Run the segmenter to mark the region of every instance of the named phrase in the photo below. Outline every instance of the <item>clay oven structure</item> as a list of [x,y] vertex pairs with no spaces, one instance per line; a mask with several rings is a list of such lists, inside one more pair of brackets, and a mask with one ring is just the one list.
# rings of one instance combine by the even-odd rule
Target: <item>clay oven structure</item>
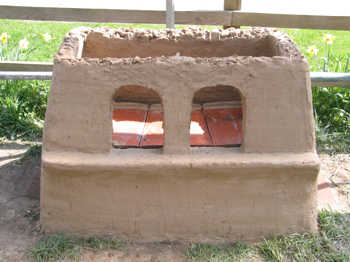
[[91,235],[111,234],[144,241],[171,240],[214,241],[255,240],[275,234],[316,231],[316,186],[319,164],[315,148],[314,128],[308,63],[290,39],[281,32],[265,29],[208,31],[201,29],[168,30],[110,29],[78,28],[68,33],[55,58],[52,83],[45,123],[42,162],[41,191],[41,222],[46,231]]

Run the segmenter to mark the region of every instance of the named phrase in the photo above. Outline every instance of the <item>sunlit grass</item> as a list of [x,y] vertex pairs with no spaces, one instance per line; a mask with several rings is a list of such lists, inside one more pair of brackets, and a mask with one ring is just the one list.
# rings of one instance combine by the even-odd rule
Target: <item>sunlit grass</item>
[[[350,254],[349,246],[350,242],[349,215],[327,210],[324,210],[319,213],[319,232],[315,234],[306,233],[304,234],[292,234],[281,236],[277,236],[266,239],[258,244],[249,246],[246,244],[238,242],[230,245],[196,244],[192,244],[188,251],[188,257],[190,262],[204,261],[209,262],[227,262],[250,261],[285,262],[289,261],[302,262],[346,262],[350,261]],[[257,256],[261,259],[254,260]]]

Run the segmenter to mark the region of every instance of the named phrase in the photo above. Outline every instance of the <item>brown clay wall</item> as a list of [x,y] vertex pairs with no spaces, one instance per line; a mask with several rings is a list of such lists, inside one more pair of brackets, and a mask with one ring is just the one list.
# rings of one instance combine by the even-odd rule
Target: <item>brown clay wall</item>
[[[180,41],[170,41],[167,39],[155,39],[135,41],[129,41],[125,39],[115,38],[105,38],[102,33],[91,33],[88,36],[84,44],[83,57],[92,58],[104,58],[108,57],[117,58],[139,57],[143,58],[148,57],[173,56],[178,55],[192,57],[217,57],[240,56],[265,56],[270,57],[274,55],[270,40],[268,38],[262,39],[245,39],[237,38],[218,41],[214,41],[199,39],[183,39]],[[100,48],[102,46],[105,48]]]
[[219,158],[213,158],[213,154],[194,154],[193,157],[160,155],[153,151],[149,155],[116,153],[107,157],[103,154],[89,154],[73,153],[69,154],[46,153],[43,162],[42,193],[45,197],[42,201],[41,221],[46,231],[83,235],[101,235],[112,234],[129,239],[140,241],[150,241],[173,240],[222,242],[226,241],[251,240],[256,241],[268,236],[299,232],[317,232],[316,214],[318,161],[314,154],[233,154],[224,149],[220,149],[221,153]]
[[55,61],[54,74],[48,108],[44,139],[45,150],[56,151],[108,152],[112,149],[111,142],[112,126],[111,122],[113,98],[119,87],[134,85],[150,88],[157,92],[161,98],[164,109],[165,141],[164,150],[169,153],[189,152],[189,123],[193,96],[200,88],[211,86],[233,86],[240,91],[243,101],[244,133],[243,152],[314,152],[314,138],[311,93],[308,66],[305,60],[291,60],[285,57],[210,58],[165,57],[163,58],[127,59],[106,59],[101,62],[97,59],[89,59],[68,61],[64,60]]

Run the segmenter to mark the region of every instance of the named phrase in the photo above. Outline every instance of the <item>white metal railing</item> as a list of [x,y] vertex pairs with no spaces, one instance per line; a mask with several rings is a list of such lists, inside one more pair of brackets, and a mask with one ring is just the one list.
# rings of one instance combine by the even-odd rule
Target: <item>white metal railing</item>
[[[31,67],[31,64],[20,63],[18,67],[23,71],[0,71],[0,80],[51,80],[52,76],[52,71],[53,63],[36,63],[34,67]],[[342,73],[320,72],[311,72],[310,74],[311,82],[312,86],[331,87],[339,87],[350,88],[350,73]],[[33,69],[37,69],[39,71],[33,71]],[[11,66],[14,67],[13,63]]]

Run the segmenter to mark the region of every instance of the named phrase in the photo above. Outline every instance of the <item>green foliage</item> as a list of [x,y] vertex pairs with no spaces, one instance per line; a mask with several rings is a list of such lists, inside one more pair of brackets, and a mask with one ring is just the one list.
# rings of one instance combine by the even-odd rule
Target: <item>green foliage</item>
[[270,261],[283,262],[284,256],[279,246],[279,239],[275,238],[271,240],[265,240],[262,244],[258,246],[258,249],[263,257],[268,261]]
[[[28,40],[25,38],[22,39],[17,41],[12,40],[11,36],[6,32],[2,32],[0,36],[0,61],[13,61],[26,60],[29,55],[36,49],[32,47],[29,48],[30,44]],[[35,39],[36,41],[37,43],[37,39]]]
[[29,81],[9,80],[0,81],[0,137],[5,137],[8,139],[20,139],[35,140],[42,136],[43,119],[44,120],[49,90],[49,81]]
[[[319,126],[327,130],[328,133],[346,133],[350,132],[350,89],[344,88],[337,88],[313,87],[313,101],[315,112]],[[335,56],[332,51],[331,46],[326,44],[327,56],[314,57],[311,61],[312,61],[311,67],[315,69],[315,71],[328,72],[350,72],[350,54],[341,56]]]
[[[337,87],[330,88],[322,87],[313,87],[312,92],[315,118],[316,122],[316,130],[318,150],[329,153],[342,152],[350,152],[350,89]],[[333,43],[333,39],[331,44],[324,42],[317,47],[314,44],[312,51],[316,48],[316,52],[306,52],[309,60],[311,71],[330,72],[350,72],[350,54],[335,54],[332,47]],[[320,48],[322,55],[317,56],[319,49]],[[338,40],[335,38],[334,43]],[[334,37],[329,34],[328,36]]]
[[318,124],[323,127],[324,127],[330,132],[344,132],[349,131],[350,123],[350,91],[345,88],[339,88],[313,87],[313,99],[315,111],[315,114],[317,114]]
[[[46,108],[49,89],[48,81],[30,81],[8,80],[0,81],[0,137],[4,137],[8,139],[19,139],[34,140],[40,138],[42,134],[42,129]],[[28,41],[26,36],[19,35],[15,32],[9,33],[2,29],[0,43],[0,61],[11,61],[26,60],[37,47],[42,46],[46,42],[42,36],[34,35],[36,36],[31,38],[32,42]]]
[[76,241],[73,239],[63,235],[51,235],[44,238],[37,242],[34,248],[30,249],[30,254],[34,261],[39,262],[47,262],[62,261],[65,259],[72,259],[77,258],[80,252],[80,246],[76,245]]
[[28,251],[35,262],[50,262],[59,261],[76,260],[84,249],[102,250],[107,249],[121,249],[125,244],[121,241],[116,239],[96,237],[82,238],[78,238],[70,237],[63,235],[50,235],[44,237],[36,243],[36,244],[33,248]]
[[1,44],[1,41],[0,44],[0,61],[11,61],[26,60],[26,57],[35,49],[22,49],[18,47],[20,46],[12,46],[11,42],[6,42],[5,44]]

